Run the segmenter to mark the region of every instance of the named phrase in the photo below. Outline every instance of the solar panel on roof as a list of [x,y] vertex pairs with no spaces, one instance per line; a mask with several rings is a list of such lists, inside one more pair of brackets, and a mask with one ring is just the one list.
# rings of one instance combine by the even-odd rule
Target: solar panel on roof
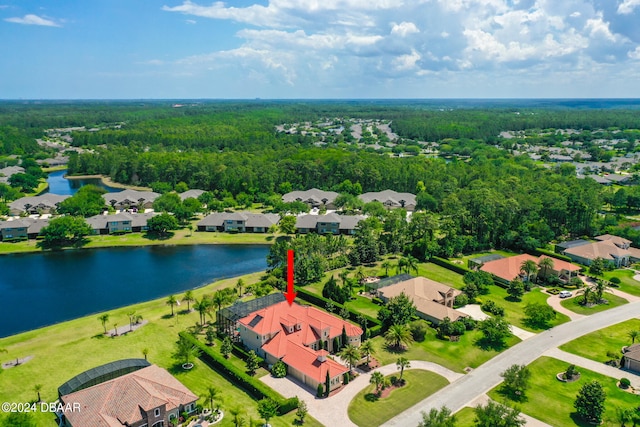
[[264,318],[260,315],[256,315],[251,321],[249,324],[250,327],[254,327]]

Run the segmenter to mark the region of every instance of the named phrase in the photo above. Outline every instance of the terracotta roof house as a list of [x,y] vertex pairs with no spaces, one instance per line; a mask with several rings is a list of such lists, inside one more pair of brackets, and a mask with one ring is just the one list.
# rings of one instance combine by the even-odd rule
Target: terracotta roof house
[[55,210],[62,201],[70,197],[69,195],[58,195],[50,193],[47,193],[42,195],[21,198],[14,201],[9,204],[10,212],[13,215],[19,215],[25,213],[32,214],[45,213],[49,213]]
[[304,215],[297,217],[296,224],[296,229],[298,233],[305,234],[311,232],[316,232],[320,234],[354,234],[358,223],[367,217],[358,215],[354,216],[346,215],[340,215],[333,213],[323,215]]
[[305,203],[312,207],[324,207],[328,209],[335,209],[335,205],[333,203],[335,199],[339,194],[332,191],[325,191],[314,188],[304,191],[293,191],[282,196],[282,202],[289,203],[296,201],[300,201]]
[[418,316],[437,325],[447,316],[452,322],[464,317],[468,316],[452,307],[456,296],[460,295],[462,292],[444,284],[420,276],[378,289],[378,294],[381,299],[386,302],[390,299],[403,293],[413,301],[416,307]]
[[347,372],[348,368],[327,357],[327,351],[337,351],[334,341],[338,341],[338,345],[342,344],[342,330],[347,334],[348,344],[359,346],[363,330],[358,326],[311,306],[302,306],[295,303],[290,306],[286,300],[255,311],[238,320],[240,339],[247,348],[254,350],[271,365],[281,359],[288,367],[288,374],[315,390],[319,384],[324,384],[328,371],[330,376],[331,390],[338,388],[342,385],[342,375]]
[[60,397],[60,402],[64,405],[79,405],[77,410],[64,412],[60,425],[67,427],[168,427],[171,419],[179,417],[180,412],[194,412],[198,397],[165,370],[155,365],[151,365]]
[[543,255],[538,257],[527,254],[523,254],[515,256],[489,261],[483,264],[479,269],[490,273],[502,281],[507,283],[518,277],[525,279],[526,277],[521,267],[523,262],[531,260],[538,265],[543,258],[550,258],[553,262],[553,268],[545,272],[543,268],[537,272],[537,276],[544,278],[554,274],[562,281],[568,281],[571,277],[575,276],[581,267],[565,261]]
[[401,193],[391,190],[386,190],[379,192],[372,192],[364,193],[358,196],[364,203],[375,201],[380,201],[386,208],[403,208],[409,211],[415,210],[416,204],[416,195],[409,193]]
[[629,264],[631,253],[626,249],[621,248],[615,244],[613,240],[604,240],[570,248],[563,251],[563,254],[570,257],[574,261],[586,265],[590,265],[592,261],[597,258],[601,258],[613,264],[617,267],[625,266]]
[[634,372],[640,375],[640,343],[636,343],[623,349],[622,366],[623,368]]
[[197,227],[198,231],[242,232],[265,233],[273,225],[277,224],[279,220],[279,215],[275,214],[259,214],[247,212],[237,212],[229,213],[225,212],[223,213],[214,213],[207,216],[197,223]]
[[192,198],[196,199],[206,191],[203,190],[195,189],[191,189],[184,192],[178,194],[183,201],[188,198]]
[[127,189],[120,192],[112,193],[107,193],[102,196],[107,204],[117,209],[134,207],[147,209],[152,207],[155,200],[161,194],[150,191],[140,191],[129,189]]

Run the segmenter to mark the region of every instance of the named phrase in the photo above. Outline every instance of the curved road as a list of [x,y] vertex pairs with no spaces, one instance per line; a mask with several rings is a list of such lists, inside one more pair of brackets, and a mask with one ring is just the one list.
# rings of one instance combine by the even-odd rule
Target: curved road
[[498,355],[463,377],[384,424],[385,427],[410,427],[417,426],[422,420],[421,412],[445,405],[455,413],[478,397],[499,384],[502,380],[500,373],[507,367],[513,364],[529,364],[549,350],[588,333],[640,316],[640,300],[631,303],[572,321],[543,332],[520,343]]

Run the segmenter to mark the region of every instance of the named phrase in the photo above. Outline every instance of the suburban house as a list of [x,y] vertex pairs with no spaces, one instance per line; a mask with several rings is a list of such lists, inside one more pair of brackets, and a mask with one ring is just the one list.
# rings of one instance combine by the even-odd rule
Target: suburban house
[[41,195],[19,198],[9,204],[10,211],[10,215],[33,214],[51,213],[56,210],[60,202],[70,197],[69,195],[59,195],[49,193]]
[[347,338],[347,343],[359,347],[363,330],[359,327],[338,317],[311,306],[302,306],[295,303],[291,305],[285,300],[250,313],[238,321],[240,341],[248,348],[253,350],[269,364],[282,360],[288,366],[288,374],[315,390],[319,384],[324,384],[328,372],[330,379],[330,390],[341,387],[343,374],[348,372],[348,368],[327,357],[329,351],[337,352],[342,343],[343,330]]
[[4,241],[30,239],[36,239],[39,234],[40,234],[41,230],[49,224],[49,219],[35,219],[26,217],[28,218],[23,218],[0,222],[0,238]]
[[314,188],[304,191],[294,191],[287,193],[282,196],[282,202],[289,203],[297,201],[303,202],[314,208],[318,208],[323,207],[327,209],[335,209],[335,205],[333,203],[335,199],[339,194],[335,192],[321,190]]
[[203,190],[195,189],[191,189],[184,192],[178,194],[183,202],[185,200],[188,198],[192,198],[196,199],[206,191]]
[[96,215],[85,219],[87,223],[91,226],[93,234],[113,234],[135,232],[147,231],[148,229],[147,223],[149,219],[156,215],[156,213],[117,213],[119,214],[107,215]]
[[640,343],[636,343],[623,349],[623,355],[621,364],[623,368],[636,373],[640,375]]
[[112,370],[112,363],[91,370],[79,375],[89,379],[75,390],[67,394],[60,394],[69,388],[66,383],[59,391],[60,404],[79,409],[60,414],[60,425],[67,427],[124,427],[169,427],[171,419],[178,418],[182,412],[191,413],[195,411],[196,403],[199,398],[164,369],[154,365],[126,369],[133,371],[119,376],[120,372],[104,375],[104,371]]
[[223,213],[214,213],[207,216],[197,223],[197,227],[198,231],[252,232],[255,233],[264,233],[268,231],[271,226],[277,224],[279,220],[279,215],[275,214],[259,214],[247,212],[237,212],[229,213],[225,212]]
[[106,204],[118,209],[125,209],[134,207],[141,209],[147,209],[152,208],[154,200],[159,197],[161,194],[150,191],[140,191],[129,189],[127,189],[120,192],[110,193],[103,194]]
[[409,211],[415,210],[416,206],[416,195],[409,193],[401,193],[391,190],[386,190],[379,192],[373,192],[363,193],[357,197],[365,203],[375,201],[381,202],[387,209],[396,208],[403,208]]
[[9,179],[12,175],[25,172],[24,168],[23,168],[19,166],[9,166],[4,168],[0,168],[0,183],[8,184],[9,183]]
[[437,325],[447,317],[453,322],[467,315],[453,308],[455,297],[463,293],[449,286],[420,276],[377,289],[378,296],[386,303],[392,298],[401,295],[403,292],[409,299],[413,300],[418,316]]
[[562,281],[566,283],[580,271],[581,267],[566,261],[561,260],[543,255],[538,257],[528,254],[522,254],[520,255],[487,261],[480,266],[479,270],[490,273],[495,277],[503,282],[508,283],[517,278],[527,280],[526,274],[522,269],[522,264],[527,261],[533,261],[537,266],[543,259],[548,258],[553,261],[553,268],[549,268],[547,272],[545,269],[539,269],[536,274],[537,277],[544,278],[555,275]]
[[323,215],[304,215],[297,217],[296,224],[296,229],[298,233],[305,234],[311,232],[316,232],[320,234],[345,234],[354,235],[358,223],[367,217],[361,216],[340,215],[333,213]]
[[600,258],[611,263],[617,268],[628,265],[633,258],[637,258],[640,254],[638,250],[629,246],[631,242],[629,240],[616,236],[606,235],[596,236],[597,242],[591,242],[585,241],[585,243],[572,246],[561,253],[569,257],[574,261],[586,265],[590,265],[595,258]]

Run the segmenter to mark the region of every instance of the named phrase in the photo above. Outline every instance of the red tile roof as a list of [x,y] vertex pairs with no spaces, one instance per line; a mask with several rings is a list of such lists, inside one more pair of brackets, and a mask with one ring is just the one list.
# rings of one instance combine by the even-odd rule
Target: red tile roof
[[537,265],[543,258],[551,258],[554,264],[553,269],[557,271],[565,270],[570,271],[579,271],[580,267],[565,261],[543,255],[539,257],[537,257],[527,254],[523,254],[515,256],[486,262],[480,269],[482,271],[488,272],[498,277],[508,281],[513,280],[521,274],[521,266],[524,261],[533,260]]
[[142,411],[147,411],[165,405],[167,412],[184,405],[197,401],[198,397],[165,370],[155,365],[147,367],[77,392],[62,396],[61,400],[66,403],[80,403],[80,411],[65,412],[66,417],[73,426],[112,427],[121,427],[127,423],[131,424],[142,420]]
[[[282,358],[283,362],[301,372],[306,376],[313,379],[319,383],[325,382],[327,370],[329,372],[330,378],[334,378],[349,371],[350,370],[346,367],[325,356],[327,352],[323,350],[316,352],[309,348],[299,344],[290,342],[287,349],[287,354]],[[317,359],[320,352],[327,358],[322,362]]]

